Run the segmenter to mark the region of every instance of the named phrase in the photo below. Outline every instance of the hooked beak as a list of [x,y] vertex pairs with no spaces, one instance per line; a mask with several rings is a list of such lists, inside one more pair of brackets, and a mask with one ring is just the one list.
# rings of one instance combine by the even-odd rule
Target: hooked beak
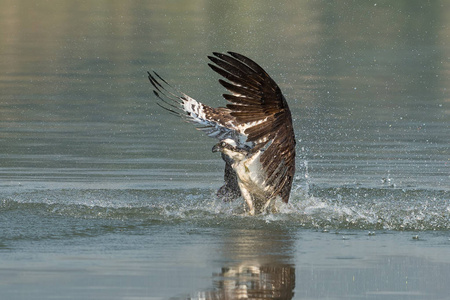
[[222,146],[221,148],[220,143],[219,143],[215,145],[214,145],[212,149],[213,154],[215,152],[220,152],[222,150]]

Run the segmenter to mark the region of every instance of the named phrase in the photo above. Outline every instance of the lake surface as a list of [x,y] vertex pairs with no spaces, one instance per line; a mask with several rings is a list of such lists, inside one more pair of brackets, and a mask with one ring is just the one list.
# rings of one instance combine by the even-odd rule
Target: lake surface
[[[281,4],[270,1],[163,1],[155,3],[140,1],[77,2],[69,1],[0,1],[0,290],[2,299],[356,299],[447,299],[450,292],[450,61],[450,5],[445,1],[370,1],[366,2],[288,1]],[[278,214],[253,217],[243,215],[243,200],[224,204],[214,196],[223,179],[223,162],[210,148],[217,142],[158,107],[145,72],[155,70],[177,88],[210,106],[225,106],[218,75],[207,67],[208,57],[213,51],[242,53],[258,62],[278,82],[292,110],[297,141],[297,170],[290,201]]]

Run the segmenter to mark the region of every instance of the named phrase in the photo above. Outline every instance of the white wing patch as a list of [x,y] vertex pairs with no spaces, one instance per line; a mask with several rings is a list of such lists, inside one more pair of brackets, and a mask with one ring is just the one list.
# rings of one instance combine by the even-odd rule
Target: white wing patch
[[205,105],[186,95],[180,98],[181,102],[181,109],[187,114],[182,117],[186,120],[195,123],[198,125],[197,129],[201,130],[210,137],[222,140],[229,138],[235,140],[238,138],[246,140],[246,136],[242,136],[236,129],[236,128],[232,122],[223,122],[217,110]]
[[[181,117],[186,121],[194,123],[197,127],[197,129],[203,131],[208,136],[219,140],[232,139],[237,143],[239,148],[244,148],[251,149],[257,144],[265,143],[270,139],[266,136],[252,142],[248,142],[248,134],[244,133],[248,129],[268,121],[268,117],[256,121],[236,124],[235,118],[230,115],[230,111],[224,108],[220,109],[216,109],[199,102],[186,94],[174,88],[155,72],[154,75],[149,73],[149,78],[156,90],[154,92],[156,95],[165,105],[159,104],[161,107]],[[156,76],[160,79],[158,80],[153,76]]]
[[251,147],[256,144],[264,143],[268,141],[268,137],[266,136],[251,143],[247,142],[247,139],[248,135],[244,133],[247,129],[252,127],[257,126],[267,121],[268,117],[265,118],[257,121],[256,121],[245,123],[240,124],[236,126],[237,132],[238,130],[241,134],[241,135],[245,137],[245,140],[240,140],[241,145],[246,145],[250,147]]
[[268,117],[265,118],[257,121],[256,121],[245,123],[239,124],[237,127],[240,132],[245,132],[245,130],[251,127],[259,125],[267,121]]
[[[247,140],[247,136],[244,132],[246,127],[242,128],[242,123],[238,128],[235,124],[234,119],[229,113],[228,109],[216,109],[203,104],[197,101],[184,93],[177,90],[170,85],[154,71],[154,75],[149,73],[149,78],[155,89],[154,93],[165,105],[158,104],[163,108],[181,117],[186,121],[191,122],[198,126],[197,129],[201,130],[211,137],[221,140],[229,138],[234,140],[240,145],[252,146],[246,144]],[[156,80],[154,76],[159,77],[160,81]]]
[[207,119],[203,108],[203,104],[202,104],[198,102],[194,99],[186,95],[183,96],[185,97],[179,98],[182,100],[181,105],[183,109],[192,119],[194,121],[203,125],[207,125],[207,122],[205,122]]

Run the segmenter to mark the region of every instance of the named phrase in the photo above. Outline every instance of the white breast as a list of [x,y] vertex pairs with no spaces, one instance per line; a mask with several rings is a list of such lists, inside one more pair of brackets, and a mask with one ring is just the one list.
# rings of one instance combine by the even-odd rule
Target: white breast
[[237,173],[238,179],[245,187],[251,194],[255,194],[261,196],[266,193],[269,187],[265,186],[265,174],[260,161],[261,152],[259,151],[252,156],[245,159],[239,161],[235,161],[232,166],[236,173]]

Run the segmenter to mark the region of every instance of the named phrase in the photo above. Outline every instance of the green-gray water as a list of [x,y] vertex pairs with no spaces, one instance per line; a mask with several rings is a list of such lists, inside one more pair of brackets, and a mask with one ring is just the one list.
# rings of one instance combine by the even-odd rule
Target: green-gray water
[[[238,298],[311,299],[445,299],[449,296],[450,260],[450,53],[450,5],[443,1],[428,2],[418,1],[291,1],[280,3],[269,1],[91,1],[0,1],[0,292],[2,299],[228,299]],[[224,162],[210,150],[215,141],[158,107],[145,71],[155,70],[176,87],[210,106],[224,106],[217,74],[209,69],[206,55],[230,50],[242,53],[258,62],[278,82],[291,107],[297,139],[297,171],[290,202],[279,214],[251,217],[242,215],[243,202],[223,203],[213,196],[222,183]]]

